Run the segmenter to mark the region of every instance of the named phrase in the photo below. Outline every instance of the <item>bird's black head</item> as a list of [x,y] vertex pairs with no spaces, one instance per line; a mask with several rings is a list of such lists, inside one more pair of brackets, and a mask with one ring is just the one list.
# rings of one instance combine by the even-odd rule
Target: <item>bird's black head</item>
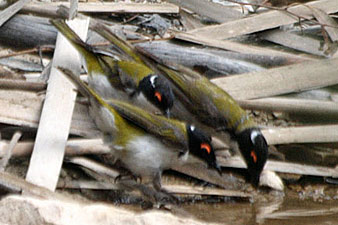
[[246,162],[251,181],[252,184],[257,187],[259,182],[260,175],[264,167],[267,160],[268,154],[268,146],[266,141],[260,130],[257,128],[251,128],[243,131],[236,136],[237,141],[241,152]]
[[169,82],[166,81],[162,76],[153,74],[145,77],[140,81],[139,85],[138,90],[143,93],[146,98],[153,104],[156,106],[168,117],[170,116],[170,109],[172,108],[174,101],[174,95]]
[[203,160],[207,162],[208,166],[215,169],[220,173],[221,173],[221,169],[217,163],[216,160],[215,153],[213,147],[211,143],[211,137],[205,133],[201,130],[192,125],[187,125],[187,129],[189,144],[189,151],[194,155]]

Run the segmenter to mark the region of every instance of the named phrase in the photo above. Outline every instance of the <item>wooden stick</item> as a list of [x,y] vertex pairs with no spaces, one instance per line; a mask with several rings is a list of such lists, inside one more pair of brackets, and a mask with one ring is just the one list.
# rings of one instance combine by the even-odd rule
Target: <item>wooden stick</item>
[[[81,3],[81,1],[78,5],[78,12],[83,13],[104,13],[102,12],[109,13],[170,13],[175,14],[179,13],[179,7],[175,5],[167,3],[155,4],[157,3],[146,3],[148,4],[140,3],[131,3],[119,2],[91,3],[93,2]],[[50,3],[31,3],[27,5],[23,9],[23,11],[27,12],[46,13],[51,14],[55,14],[59,6],[63,5],[69,8],[71,4],[62,2],[54,2]]]
[[0,12],[0,27],[9,19],[19,11],[23,6],[29,2],[31,1],[29,0],[19,0],[5,9],[1,11]]
[[[72,139],[68,140],[66,146],[65,153],[67,156],[71,156],[91,154],[99,155],[100,154],[106,154],[110,153],[111,149],[106,145],[104,144],[102,139],[100,138],[98,139]],[[12,154],[13,157],[20,157],[29,156],[31,153],[33,149],[34,143],[29,141],[23,141],[18,143],[14,146],[14,148]],[[1,159],[6,153],[6,151],[10,144],[8,141],[0,141],[0,155]]]
[[239,100],[237,101],[242,108],[247,109],[256,110],[260,110],[274,112],[300,113],[311,114],[317,114],[322,117],[329,115],[333,116],[336,115],[338,116],[338,103],[331,101],[326,101],[312,100],[291,98],[281,97],[273,97],[269,98],[265,98],[253,100]]
[[[267,170],[278,172],[286,173],[290,173],[304,175],[318,176],[331,177],[338,177],[338,168],[333,168],[317,166],[304,165],[295,163],[281,162],[276,161],[268,160],[264,169]],[[222,157],[217,157],[217,160],[220,166],[228,167],[241,168],[247,168],[245,163],[241,157],[240,156],[237,156],[233,157],[226,158]]]
[[314,62],[305,62],[293,65],[276,68],[258,72],[226,77],[224,78],[217,78],[212,80],[213,82],[228,92],[233,97],[238,100],[259,98],[272,96],[318,88],[336,84],[338,84],[337,67],[338,59],[327,59],[323,60],[319,60]]
[[301,143],[323,143],[338,142],[338,125],[319,125],[317,126],[291,127],[285,128],[269,128],[262,131],[267,140],[268,144],[272,145],[277,144]]
[[30,82],[22,80],[5,79],[1,79],[0,82],[0,88],[6,89],[17,90],[38,91],[37,92],[45,90],[47,86],[45,83],[41,82]]
[[[47,188],[51,190],[55,190],[61,167],[63,160],[64,152],[69,132],[71,120],[76,98],[75,86],[57,70],[58,66],[69,68],[79,75],[81,67],[79,55],[67,40],[60,34],[58,35],[52,68],[43,109],[41,115],[38,131],[26,178],[30,182]],[[68,23],[73,27],[75,32],[78,32],[79,36],[85,39],[88,29],[89,19],[77,19]]]
[[0,164],[0,171],[4,171],[8,163],[8,162],[12,155],[13,150],[18,142],[22,135],[23,134],[19,131],[17,131],[13,136],[4,154],[4,157],[1,159]]
[[[291,15],[286,12],[280,11],[268,11],[270,12],[263,13],[229,22],[218,25],[214,25],[189,31],[188,33],[207,37],[211,39],[216,39],[220,40],[241,35],[248,34],[255,32],[260,31],[298,22],[299,22],[299,18]],[[293,6],[288,8],[287,11],[291,12],[294,15],[299,15],[309,19],[313,18],[312,11],[307,7],[315,7],[320,9],[327,13],[334,13],[338,11],[338,5],[336,2],[329,0],[321,0],[307,3],[306,6],[302,5]]]

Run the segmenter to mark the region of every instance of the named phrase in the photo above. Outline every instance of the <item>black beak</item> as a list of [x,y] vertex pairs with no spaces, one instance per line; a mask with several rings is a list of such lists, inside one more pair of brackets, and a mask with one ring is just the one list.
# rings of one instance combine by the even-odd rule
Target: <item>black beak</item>
[[256,172],[251,172],[250,175],[250,181],[252,185],[256,188],[258,188],[259,184],[260,177],[260,173],[259,173],[255,171]]

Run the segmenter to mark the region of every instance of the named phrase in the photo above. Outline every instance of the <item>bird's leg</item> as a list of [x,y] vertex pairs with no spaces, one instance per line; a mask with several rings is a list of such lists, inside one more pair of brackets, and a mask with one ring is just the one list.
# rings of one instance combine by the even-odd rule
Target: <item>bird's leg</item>
[[156,200],[160,205],[164,202],[167,202],[177,204],[179,203],[179,199],[175,196],[170,193],[166,190],[161,187],[161,178],[162,172],[157,172],[154,177],[152,182],[153,184],[154,190],[155,188],[156,193],[154,193],[154,196]]

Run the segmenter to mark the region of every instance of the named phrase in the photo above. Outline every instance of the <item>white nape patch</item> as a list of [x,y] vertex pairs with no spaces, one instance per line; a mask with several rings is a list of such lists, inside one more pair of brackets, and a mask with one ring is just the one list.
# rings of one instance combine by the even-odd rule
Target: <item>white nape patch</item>
[[191,131],[194,131],[195,130],[195,126],[191,125],[190,128]]
[[255,140],[257,136],[261,135],[261,132],[256,130],[252,131],[252,132],[250,136],[252,143],[255,144]]
[[153,88],[155,88],[155,82],[158,77],[157,75],[154,75],[150,77],[150,81]]

